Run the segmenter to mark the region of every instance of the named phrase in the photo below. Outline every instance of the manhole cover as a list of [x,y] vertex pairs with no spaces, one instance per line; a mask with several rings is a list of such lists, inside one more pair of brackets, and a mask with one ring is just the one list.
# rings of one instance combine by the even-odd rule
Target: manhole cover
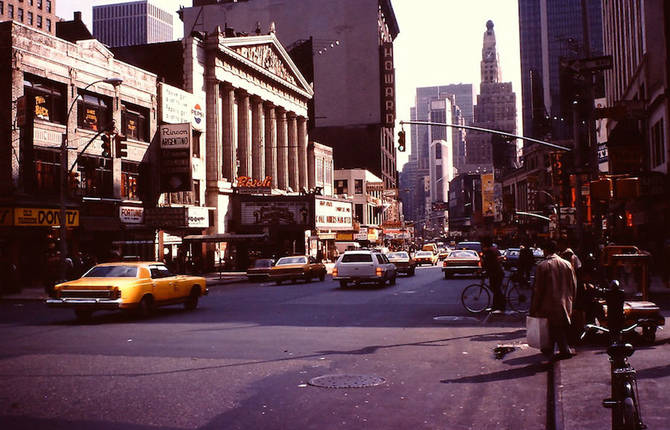
[[335,375],[326,375],[314,378],[309,381],[309,384],[314,386],[328,388],[361,388],[377,386],[385,383],[385,379],[374,375],[355,375],[337,374]]

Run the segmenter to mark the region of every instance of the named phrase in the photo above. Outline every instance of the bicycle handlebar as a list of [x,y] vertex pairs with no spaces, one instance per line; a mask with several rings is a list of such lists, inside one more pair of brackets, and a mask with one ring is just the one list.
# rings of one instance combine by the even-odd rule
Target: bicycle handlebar
[[[586,324],[584,332],[580,335],[580,339],[584,338],[589,330],[600,331],[598,332],[609,333],[612,331],[605,327],[594,324]],[[636,322],[630,326],[625,328],[621,330],[621,334],[625,334],[632,331],[640,325]]]

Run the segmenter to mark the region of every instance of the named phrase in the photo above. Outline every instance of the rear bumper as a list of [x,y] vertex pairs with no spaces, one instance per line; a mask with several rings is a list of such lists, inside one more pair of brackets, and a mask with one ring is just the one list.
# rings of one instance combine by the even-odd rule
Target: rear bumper
[[68,298],[56,299],[52,298],[45,301],[48,307],[61,308],[70,308],[93,309],[101,309],[112,310],[132,307],[132,305],[123,303],[122,299],[84,299]]
[[372,275],[374,276],[341,276],[333,277],[333,280],[337,281],[360,282],[358,283],[371,282],[377,282],[385,278],[384,276],[380,277],[381,276]]
[[454,273],[458,274],[467,273],[479,273],[481,270],[481,268],[477,266],[446,266],[448,267],[443,267],[442,270],[445,273]]

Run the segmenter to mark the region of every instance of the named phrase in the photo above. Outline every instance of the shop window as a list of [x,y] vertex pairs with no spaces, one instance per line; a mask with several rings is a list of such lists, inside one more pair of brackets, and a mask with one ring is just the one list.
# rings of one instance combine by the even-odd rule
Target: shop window
[[111,123],[111,113],[110,104],[107,98],[88,93],[82,93],[78,100],[78,126],[85,129],[96,131],[101,131],[106,129]]
[[122,123],[121,133],[127,137],[125,138],[146,142],[148,141],[148,109],[127,103],[122,103],[121,119]]
[[197,180],[193,180],[193,186],[192,191],[187,191],[168,193],[167,198],[169,204],[180,205],[199,205],[200,201],[199,197],[200,193],[200,182]]
[[121,195],[124,200],[140,200],[138,191],[139,169],[139,163],[128,162],[124,161],[121,167],[122,172],[121,175]]
[[57,194],[59,191],[60,177],[60,154],[58,150],[38,149],[34,149],[35,179],[35,187],[36,194]]
[[84,156],[80,159],[78,168],[80,179],[79,185],[80,187],[79,192],[82,196],[93,197],[113,197],[113,184],[112,161],[113,160],[99,157]]
[[342,180],[335,180],[335,193],[339,195],[344,194],[348,194],[348,180],[344,179]]
[[58,83],[27,74],[24,74],[24,91],[27,98],[34,100],[34,117],[47,121],[64,124],[65,122],[65,86]]
[[363,194],[363,180],[361,179],[355,179],[355,194]]
[[200,157],[201,151],[200,153],[201,137],[202,133],[200,131],[194,130],[192,132],[192,156],[196,158],[200,158]]

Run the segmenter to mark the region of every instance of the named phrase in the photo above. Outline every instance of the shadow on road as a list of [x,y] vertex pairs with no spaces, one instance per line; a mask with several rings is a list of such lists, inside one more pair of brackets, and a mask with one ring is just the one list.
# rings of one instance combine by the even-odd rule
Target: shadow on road
[[475,375],[452,379],[441,380],[440,382],[447,384],[456,383],[486,383],[496,381],[512,380],[532,376],[539,373],[547,372],[551,368],[551,363],[545,361],[530,364],[523,367],[512,368],[486,374]]

